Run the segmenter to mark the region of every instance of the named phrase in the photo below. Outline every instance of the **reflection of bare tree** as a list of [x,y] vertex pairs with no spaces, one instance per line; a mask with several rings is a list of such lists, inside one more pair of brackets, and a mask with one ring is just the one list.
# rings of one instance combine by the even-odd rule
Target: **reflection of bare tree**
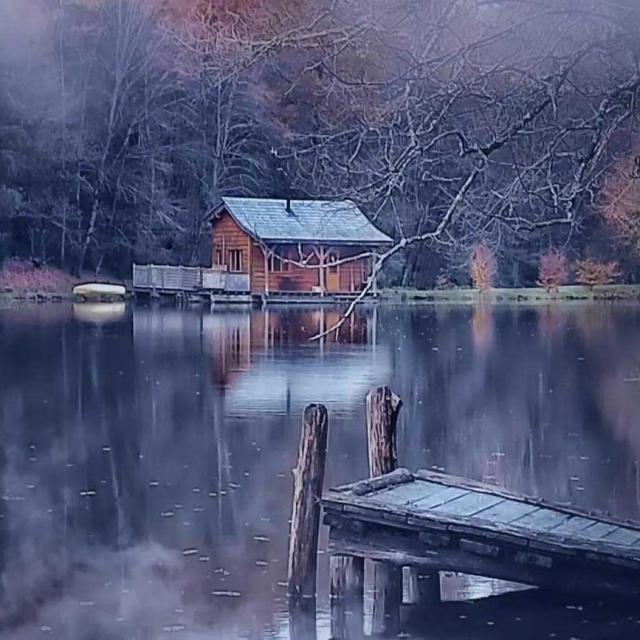
[[[401,397],[408,397],[404,446],[404,463],[412,467],[435,466],[456,474],[487,480],[552,500],[573,502],[584,507],[612,510],[623,516],[638,516],[636,492],[631,479],[640,450],[640,442],[633,442],[632,415],[637,415],[636,398],[623,387],[635,350],[629,348],[629,336],[635,335],[626,313],[604,306],[595,316],[602,330],[583,341],[573,328],[584,321],[580,313],[591,313],[588,307],[570,306],[557,310],[558,329],[551,342],[544,308],[494,308],[490,321],[493,338],[492,346],[479,357],[477,350],[478,326],[484,327],[473,315],[477,311],[458,307],[436,313],[423,308],[400,318],[393,332],[396,352],[402,353],[408,368],[397,367],[395,385]],[[614,381],[616,393],[605,397],[609,378]],[[383,319],[381,341],[390,339]]]

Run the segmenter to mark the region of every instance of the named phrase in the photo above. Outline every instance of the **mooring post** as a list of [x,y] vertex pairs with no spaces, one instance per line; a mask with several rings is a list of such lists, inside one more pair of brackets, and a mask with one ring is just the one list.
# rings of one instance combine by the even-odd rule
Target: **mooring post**
[[326,457],[328,428],[328,417],[326,408],[319,404],[312,404],[305,409],[297,463],[294,473],[294,486],[289,546],[288,569],[288,582],[289,612],[299,618],[302,615],[315,619],[316,573],[319,523]]
[[332,555],[330,559],[330,587],[331,609],[331,640],[358,640],[363,637],[364,617],[364,558]]
[[[397,423],[402,403],[399,397],[388,387],[378,387],[370,391],[366,399],[367,432],[369,467],[371,478],[397,470]],[[402,603],[402,567],[382,562],[373,562],[373,602],[372,635],[388,635],[397,634],[400,630],[400,607]]]
[[317,640],[317,633],[315,611],[315,599],[311,599],[303,605],[308,609],[298,608],[290,609],[289,622],[289,636],[290,640]]
[[[370,475],[374,477],[395,471],[397,467],[397,423],[402,402],[398,396],[388,387],[379,387],[371,391],[367,397],[367,419]],[[374,562],[374,594],[373,633],[395,633],[399,624],[399,609],[402,602],[402,587],[403,577],[401,568]],[[440,600],[440,588],[439,573],[409,567],[407,574],[408,578],[408,602],[422,608]]]

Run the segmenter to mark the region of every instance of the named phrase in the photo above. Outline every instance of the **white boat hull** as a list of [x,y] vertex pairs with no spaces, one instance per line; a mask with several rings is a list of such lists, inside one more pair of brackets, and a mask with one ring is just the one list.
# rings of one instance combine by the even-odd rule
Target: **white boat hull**
[[102,283],[86,283],[75,286],[73,289],[73,294],[79,297],[86,298],[121,298],[126,296],[126,288],[121,285]]

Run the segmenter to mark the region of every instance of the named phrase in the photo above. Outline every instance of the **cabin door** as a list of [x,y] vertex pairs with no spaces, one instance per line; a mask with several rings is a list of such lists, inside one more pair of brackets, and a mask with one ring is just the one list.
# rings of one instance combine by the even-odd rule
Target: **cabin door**
[[326,287],[328,293],[340,292],[340,267],[338,264],[334,264],[339,259],[336,253],[328,253],[326,259],[328,265],[325,271],[326,277]]

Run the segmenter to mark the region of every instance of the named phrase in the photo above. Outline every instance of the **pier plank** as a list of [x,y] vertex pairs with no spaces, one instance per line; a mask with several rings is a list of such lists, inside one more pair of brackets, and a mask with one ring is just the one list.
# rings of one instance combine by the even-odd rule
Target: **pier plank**
[[537,506],[506,499],[503,498],[502,502],[495,505],[487,510],[477,514],[476,517],[501,525],[506,525],[538,509]]
[[487,494],[469,492],[444,504],[434,507],[434,511],[458,515],[459,516],[472,516],[478,512],[496,505],[505,499]]
[[411,504],[411,503],[442,491],[444,486],[438,484],[418,480],[395,486],[375,493],[370,496],[373,501],[400,506]]
[[527,528],[535,532],[546,531],[558,526],[572,517],[568,514],[547,508],[540,508],[510,523],[513,526],[521,528]]
[[618,527],[615,525],[600,522],[596,522],[591,526],[581,531],[576,535],[580,538],[591,540],[598,540],[606,535],[615,531]]
[[569,536],[576,535],[581,531],[591,526],[596,522],[593,518],[580,516],[573,516],[552,529],[551,532],[555,535]]
[[623,527],[619,527],[605,536],[603,536],[602,540],[608,543],[618,544],[626,546],[631,546],[635,543],[640,541],[640,530],[634,530]]
[[411,503],[411,509],[417,511],[426,511],[438,506],[443,505],[457,498],[470,493],[468,490],[454,487],[444,487],[439,491],[434,493],[424,498]]

